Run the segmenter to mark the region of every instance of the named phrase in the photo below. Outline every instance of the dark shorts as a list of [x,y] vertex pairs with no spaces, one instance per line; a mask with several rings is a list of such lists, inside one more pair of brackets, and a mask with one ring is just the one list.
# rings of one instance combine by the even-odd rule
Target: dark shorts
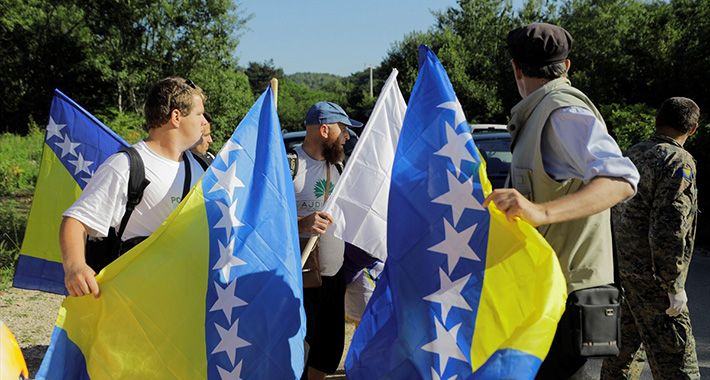
[[556,332],[549,351],[542,364],[535,378],[536,380],[565,379],[573,379],[582,378],[584,371],[584,366],[588,359],[575,355],[573,346],[572,325],[571,319],[572,319],[570,308],[566,309],[558,323]]
[[335,276],[331,277],[322,276],[322,286],[318,288],[304,289],[304,305],[307,323],[306,341],[310,347],[308,359],[306,365],[306,371],[309,366],[328,374],[335,373],[342,357],[344,347],[345,333],[344,310],[345,281],[342,267]]

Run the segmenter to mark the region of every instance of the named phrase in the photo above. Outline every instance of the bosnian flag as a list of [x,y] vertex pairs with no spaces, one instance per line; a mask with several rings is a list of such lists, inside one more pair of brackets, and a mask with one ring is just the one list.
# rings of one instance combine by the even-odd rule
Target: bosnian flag
[[392,169],[387,218],[387,259],[384,271],[353,338],[346,360],[347,379],[533,379],[549,348],[566,301],[566,285],[555,253],[534,228],[522,222],[510,222],[493,206],[486,209],[481,206],[491,187],[485,173],[485,165],[469,132],[464,114],[445,71],[432,51],[422,44],[419,49],[419,75],[409,101]]
[[146,240],[103,269],[96,278],[101,292],[99,298],[88,296],[67,298],[62,305],[49,348],[36,379],[300,379],[304,365],[305,319],[294,191],[271,89],[267,89],[257,101],[200,180],[161,227]]
[[74,203],[93,174],[103,161],[113,154],[130,146],[124,140],[59,90],[55,90],[47,126],[41,163],[25,234],[13,281],[14,287],[68,295],[64,282],[64,273],[58,239],[62,213]]

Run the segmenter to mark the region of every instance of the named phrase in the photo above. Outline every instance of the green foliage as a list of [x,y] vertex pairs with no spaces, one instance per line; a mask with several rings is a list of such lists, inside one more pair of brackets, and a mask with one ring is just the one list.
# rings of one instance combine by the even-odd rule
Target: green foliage
[[644,140],[650,136],[655,130],[655,118],[656,110],[644,104],[623,105],[617,104],[603,105],[599,107],[606,123],[609,131],[615,139],[623,152],[631,146]]
[[4,199],[0,206],[0,270],[7,268],[14,268],[16,262],[19,255],[19,250],[23,239],[27,221],[28,207],[12,199]]
[[103,112],[98,112],[94,114],[100,121],[104,122],[104,124],[123,138],[130,144],[133,144],[148,136],[145,128],[145,121],[142,115],[132,112],[124,112],[114,108],[110,108]]
[[6,196],[17,193],[32,193],[38,175],[41,159],[44,136],[44,132],[40,130],[36,124],[32,123],[27,136],[21,136],[8,133],[4,133],[0,135],[0,196]]
[[287,75],[286,78],[298,85],[304,86],[312,90],[320,90],[333,83],[339,83],[342,77],[332,74],[310,73],[294,73],[296,74]]
[[247,113],[256,99],[252,93],[247,76],[242,72],[232,69],[214,69],[223,63],[205,60],[199,63],[193,72],[194,79],[203,89],[207,97],[205,109],[212,114],[214,120],[211,126],[211,135],[214,141],[210,148],[212,152],[217,152],[235,131],[239,123]]
[[280,81],[285,76],[282,68],[277,68],[274,64],[273,59],[263,62],[265,63],[250,62],[248,67],[245,71],[245,73],[249,79],[249,83],[255,98],[258,98],[266,89],[270,84],[271,79],[275,78]]
[[279,80],[278,103],[278,115],[282,129],[289,131],[297,131],[306,128],[303,124],[306,113],[311,106],[320,101],[330,101],[341,105],[345,104],[345,98],[342,94],[338,94],[325,91],[311,91],[307,87],[296,84],[287,79]]
[[171,75],[190,77],[202,62],[210,62],[214,71],[234,72],[238,66],[233,54],[238,44],[238,38],[251,16],[244,16],[236,0],[151,1],[147,0],[130,1],[100,0],[91,1],[73,0],[30,0],[26,1],[0,0],[0,8],[4,12],[0,22],[0,39],[6,42],[0,45],[0,67],[4,67],[0,79],[0,130],[24,133],[18,126],[26,125],[29,116],[39,120],[46,120],[53,91],[56,87],[91,112],[118,113],[131,112],[140,114],[145,95],[156,80]]

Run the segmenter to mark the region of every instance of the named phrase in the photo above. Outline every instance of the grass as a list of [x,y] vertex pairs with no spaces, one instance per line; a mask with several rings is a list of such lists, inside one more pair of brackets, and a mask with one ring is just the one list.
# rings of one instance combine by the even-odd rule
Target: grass
[[32,192],[36,183],[42,152],[44,133],[35,124],[29,128],[29,133],[24,136],[17,135],[9,133],[4,133],[0,135],[0,196],[10,196],[17,193]]

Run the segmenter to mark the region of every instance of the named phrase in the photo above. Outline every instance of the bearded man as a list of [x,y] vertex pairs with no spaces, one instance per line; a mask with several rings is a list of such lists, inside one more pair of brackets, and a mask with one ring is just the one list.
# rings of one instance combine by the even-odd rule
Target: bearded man
[[306,360],[306,367],[303,378],[311,380],[322,379],[336,371],[343,353],[345,332],[343,323],[345,283],[342,267],[344,258],[344,242],[332,236],[324,235],[327,227],[332,221],[331,216],[320,211],[325,201],[340,177],[340,171],[334,166],[341,165],[344,155],[343,145],[350,138],[346,127],[361,127],[362,123],[350,119],[344,110],[336,104],[329,102],[318,102],[311,107],[305,116],[306,136],[302,145],[294,149],[298,157],[297,169],[293,178],[297,205],[298,225],[300,237],[306,239],[313,235],[320,235],[319,248],[319,257],[322,282],[320,287],[304,289],[304,304],[307,320],[306,342],[309,348]]

